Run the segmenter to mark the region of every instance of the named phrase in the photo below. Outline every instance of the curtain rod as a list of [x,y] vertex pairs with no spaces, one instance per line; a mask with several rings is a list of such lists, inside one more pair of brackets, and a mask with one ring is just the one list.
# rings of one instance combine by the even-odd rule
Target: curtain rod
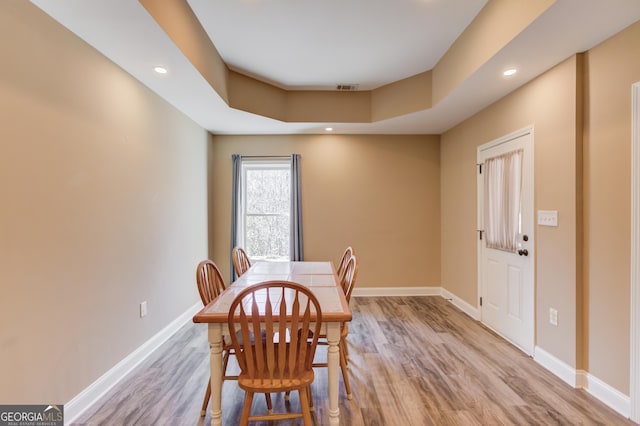
[[258,155],[250,156],[240,155],[241,158],[289,158],[292,156],[290,155]]

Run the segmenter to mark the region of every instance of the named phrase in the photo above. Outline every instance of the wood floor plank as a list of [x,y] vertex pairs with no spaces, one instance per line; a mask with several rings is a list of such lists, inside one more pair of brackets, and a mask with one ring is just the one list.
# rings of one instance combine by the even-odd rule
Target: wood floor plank
[[[342,425],[355,426],[458,425],[634,425],[584,391],[573,389],[519,350],[439,297],[381,297],[353,298],[351,302],[354,319],[349,326],[349,370],[353,399],[348,401],[341,381],[339,403]],[[206,325],[189,323],[75,422],[76,426],[113,425],[208,425],[210,416],[199,418],[200,407],[209,375],[209,356]],[[229,380],[223,384],[223,425],[235,425],[239,421],[244,395],[235,382]],[[327,371],[321,368],[316,370],[313,391],[315,424],[328,425]],[[272,395],[275,411],[295,411],[299,409],[298,395],[294,393],[288,403],[282,394]],[[264,398],[254,398],[254,410],[266,410]],[[282,426],[301,424],[298,420],[278,422]],[[319,348],[318,357],[326,357],[326,349]],[[238,371],[233,356],[229,368]],[[257,422],[262,426],[273,423]]]

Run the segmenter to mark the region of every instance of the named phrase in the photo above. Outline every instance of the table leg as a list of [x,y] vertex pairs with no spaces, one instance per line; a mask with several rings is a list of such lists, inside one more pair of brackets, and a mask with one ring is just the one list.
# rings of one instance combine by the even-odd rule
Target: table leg
[[339,397],[339,368],[340,364],[339,347],[338,345],[340,337],[340,325],[339,321],[334,323],[327,323],[327,330],[328,352],[327,356],[328,360],[328,377],[329,399],[329,419],[331,425],[339,425]]
[[211,426],[222,426],[222,420],[221,402],[222,388],[222,325],[217,323],[210,323],[208,329],[209,333],[210,355],[210,361],[211,377],[210,381],[211,391]]

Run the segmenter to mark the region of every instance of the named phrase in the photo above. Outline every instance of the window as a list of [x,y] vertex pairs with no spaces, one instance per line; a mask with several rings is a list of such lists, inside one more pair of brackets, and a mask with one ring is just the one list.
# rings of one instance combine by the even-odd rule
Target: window
[[241,204],[239,222],[239,242],[252,260],[264,259],[269,260],[290,260],[290,239],[291,223],[290,219],[291,205],[291,164],[289,160],[243,160],[241,168]]
[[[289,156],[267,157],[244,156],[237,154],[232,154],[231,246],[229,256],[235,246],[242,246],[252,260],[287,260],[299,261],[304,260],[302,218],[302,196],[300,163],[301,155],[293,153]],[[234,271],[230,255],[230,270]],[[232,279],[236,276],[233,272]]]

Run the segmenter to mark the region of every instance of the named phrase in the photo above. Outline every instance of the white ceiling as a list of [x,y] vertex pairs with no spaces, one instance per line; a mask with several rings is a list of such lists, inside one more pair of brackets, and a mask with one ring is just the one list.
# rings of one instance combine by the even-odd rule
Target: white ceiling
[[287,1],[187,0],[226,63],[233,69],[288,89],[315,89],[334,90],[337,83],[360,84],[360,90],[367,90],[432,69],[441,57],[485,4],[487,0],[459,0],[437,1],[413,0],[359,0]]
[[[30,0],[36,5],[203,127],[216,134],[262,134],[323,133],[326,126],[332,126],[336,133],[389,134],[437,134],[442,133],[575,53],[587,50],[629,25],[640,20],[640,0],[559,0],[528,28],[441,102],[430,109],[374,123],[287,123],[229,108],[139,3],[133,0]],[[227,65],[232,69],[283,88],[333,90],[337,84],[358,84],[360,90],[369,90],[431,69],[485,4],[483,0],[187,0]],[[512,66],[519,68],[519,74],[510,78],[502,78],[501,71]],[[163,76],[153,73],[153,66],[164,65],[170,72]]]

